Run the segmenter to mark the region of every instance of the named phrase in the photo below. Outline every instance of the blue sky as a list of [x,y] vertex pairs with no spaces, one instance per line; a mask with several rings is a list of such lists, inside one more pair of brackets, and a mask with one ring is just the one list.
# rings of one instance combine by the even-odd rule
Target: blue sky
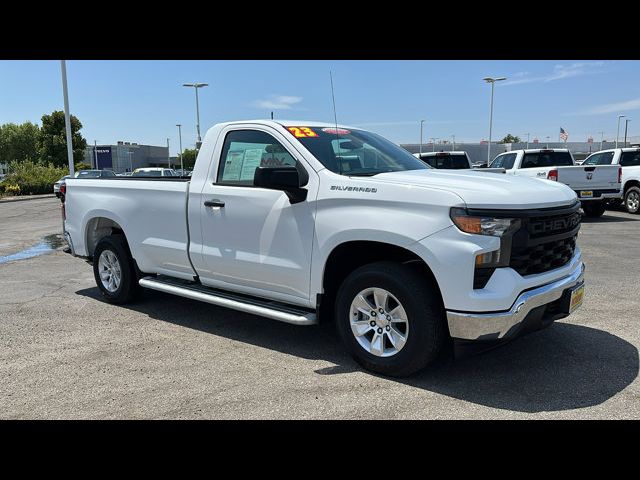
[[[163,145],[170,138],[172,155],[177,153],[177,123],[183,124],[183,147],[192,147],[196,141],[194,90],[180,86],[186,82],[207,82],[210,86],[200,90],[201,133],[217,122],[253,118],[268,118],[273,109],[276,118],[333,121],[328,70],[333,70],[338,122],[371,129],[399,143],[417,143],[419,139],[419,119],[425,119],[424,138],[450,138],[454,133],[457,141],[477,142],[488,137],[490,86],[481,80],[486,76],[508,76],[507,81],[496,84],[494,107],[494,140],[510,133],[524,137],[527,132],[543,141],[547,135],[557,141],[560,126],[569,131],[569,141],[585,141],[589,134],[598,142],[602,130],[606,139],[615,140],[617,115],[623,114],[630,118],[629,136],[640,134],[640,61],[405,61],[67,61],[71,113],[80,118],[84,126],[82,132],[89,143],[113,143],[118,140]],[[41,115],[63,107],[59,61],[0,61],[0,123],[30,121],[40,123]]]

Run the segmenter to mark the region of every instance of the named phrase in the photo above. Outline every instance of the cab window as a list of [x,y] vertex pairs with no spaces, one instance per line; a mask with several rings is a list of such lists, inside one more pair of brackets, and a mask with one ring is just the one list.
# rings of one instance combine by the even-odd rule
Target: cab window
[[254,130],[235,130],[230,132],[226,136],[221,155],[217,179],[217,183],[230,185],[253,186],[254,175],[257,167],[290,165],[301,168],[285,148],[272,136],[265,132]]

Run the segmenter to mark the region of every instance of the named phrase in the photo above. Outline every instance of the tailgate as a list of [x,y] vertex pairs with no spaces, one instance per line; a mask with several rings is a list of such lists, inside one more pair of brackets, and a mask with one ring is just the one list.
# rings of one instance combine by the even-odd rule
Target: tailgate
[[567,185],[575,191],[582,190],[587,190],[591,191],[598,190],[619,190],[618,175],[619,165],[589,165],[583,166],[557,167],[558,171],[558,181]]

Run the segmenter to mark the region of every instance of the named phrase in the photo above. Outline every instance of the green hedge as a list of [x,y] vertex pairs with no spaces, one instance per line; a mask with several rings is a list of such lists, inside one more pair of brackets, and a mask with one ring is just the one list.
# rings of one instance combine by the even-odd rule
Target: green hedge
[[[0,185],[3,191],[9,185],[18,185],[20,195],[27,195],[53,193],[53,184],[69,172],[67,168],[56,167],[51,164],[46,165],[29,161],[24,161],[20,162],[11,162],[9,169],[9,173]],[[1,193],[10,193],[4,191]]]

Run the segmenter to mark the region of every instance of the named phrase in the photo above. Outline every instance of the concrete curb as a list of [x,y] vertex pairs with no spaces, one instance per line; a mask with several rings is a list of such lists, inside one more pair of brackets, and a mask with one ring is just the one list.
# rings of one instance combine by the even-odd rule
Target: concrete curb
[[11,197],[0,198],[0,203],[6,203],[23,201],[43,199],[52,198],[56,198],[55,194],[46,194],[44,195],[30,195]]

